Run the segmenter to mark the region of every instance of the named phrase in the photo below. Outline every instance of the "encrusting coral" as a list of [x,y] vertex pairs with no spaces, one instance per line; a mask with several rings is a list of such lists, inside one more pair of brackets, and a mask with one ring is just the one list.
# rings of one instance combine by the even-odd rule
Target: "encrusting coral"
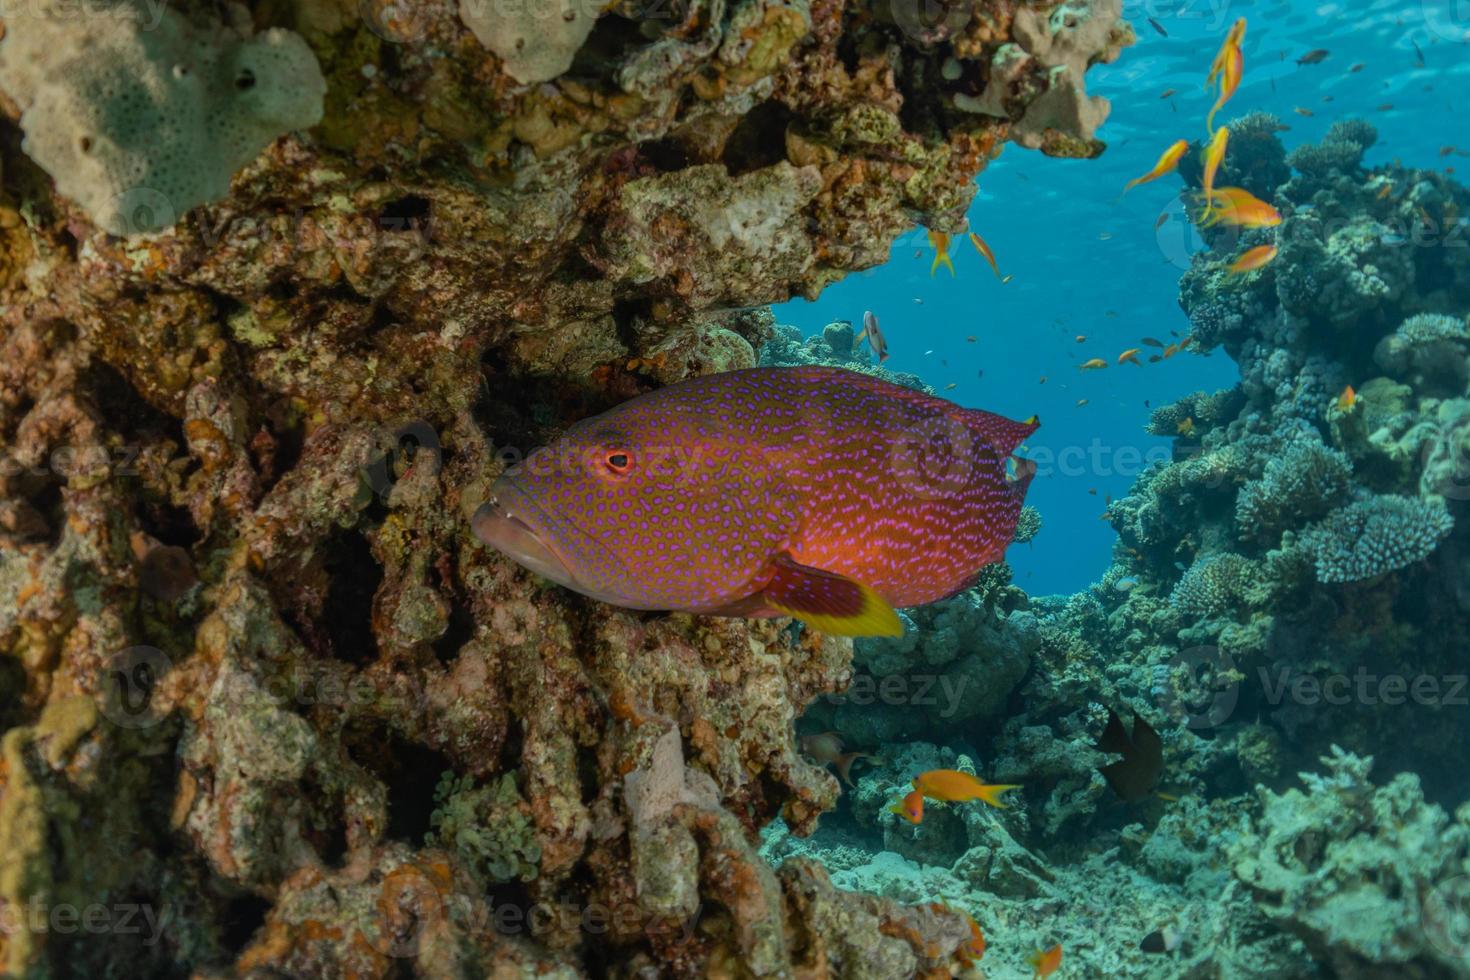
[[[1047,51],[1008,53],[1006,91],[990,115],[957,108],[955,96],[984,96],[986,66],[1015,39],[1012,4],[971,3],[938,40],[884,3],[679,0],[650,17],[639,3],[578,6],[563,30],[485,22],[495,4],[322,3],[170,6],[152,34],[119,15],[145,6],[96,3],[67,24],[5,11],[0,85],[14,138],[4,143],[0,238],[0,721],[5,729],[0,775],[0,917],[32,908],[136,905],[165,917],[155,941],[121,930],[80,943],[52,930],[0,931],[2,969],[24,975],[149,975],[164,972],[385,976],[411,965],[425,975],[717,975],[722,972],[945,976],[969,930],[959,914],[840,891],[810,863],[770,870],[756,851],[756,832],[775,818],[804,834],[837,799],[836,779],[796,752],[794,718],[849,679],[851,645],[765,622],[628,614],[551,589],[473,542],[465,522],[500,469],[570,423],[663,383],[753,362],[772,325],[746,308],[805,294],[882,260],[915,220],[957,232],[981,171],[1044,93],[1081,94],[1080,72],[1132,40],[1115,2],[1068,5],[1076,17],[1047,24]],[[1051,110],[1039,143],[1046,152],[1095,155],[1097,138]],[[157,89],[156,111],[87,115],[89,92],[131,93],[138,78]],[[684,775],[672,807],[647,809],[626,784],[640,772]],[[152,188],[147,212],[112,199]]]

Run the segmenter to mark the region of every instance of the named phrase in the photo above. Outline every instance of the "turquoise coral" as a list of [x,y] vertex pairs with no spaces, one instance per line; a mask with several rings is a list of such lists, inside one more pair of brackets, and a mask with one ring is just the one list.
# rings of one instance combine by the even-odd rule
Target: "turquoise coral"
[[1390,495],[1377,495],[1357,499],[1302,531],[1298,538],[1299,546],[1313,559],[1319,580],[1326,583],[1341,583],[1365,580],[1400,569],[1429,557],[1441,541],[1454,528],[1454,521],[1442,501]]

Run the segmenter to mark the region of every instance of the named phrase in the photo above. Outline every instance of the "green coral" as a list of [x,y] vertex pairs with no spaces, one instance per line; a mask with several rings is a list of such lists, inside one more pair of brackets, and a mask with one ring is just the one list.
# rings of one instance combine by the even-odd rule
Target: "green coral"
[[1340,583],[1364,580],[1405,567],[1428,557],[1453,527],[1453,520],[1443,501],[1389,495],[1365,496],[1336,511],[1301,534],[1298,543],[1314,561],[1319,580],[1328,583]]
[[1041,513],[1034,507],[1027,505],[1021,509],[1013,536],[1013,543],[1027,543],[1034,539],[1041,529],[1042,525]]
[[435,791],[436,808],[430,818],[432,830],[425,841],[431,846],[442,846],[453,851],[483,879],[504,883],[514,879],[528,881],[537,878],[541,851],[527,803],[518,790],[514,773],[507,773],[486,785],[477,787],[470,776],[457,777],[451,770],[443,774]]

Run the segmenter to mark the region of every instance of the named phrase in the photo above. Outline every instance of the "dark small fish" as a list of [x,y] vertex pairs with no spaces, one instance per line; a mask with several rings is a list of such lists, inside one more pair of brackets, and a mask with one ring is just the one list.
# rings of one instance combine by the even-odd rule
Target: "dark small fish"
[[1298,59],[1296,63],[1300,66],[1320,64],[1329,56],[1330,52],[1326,49],[1319,49],[1310,51]]
[[1161,775],[1163,766],[1163,744],[1157,732],[1135,711],[1132,734],[1128,734],[1115,711],[1110,709],[1107,725],[1101,737],[1094,747],[1097,751],[1123,755],[1123,760],[1099,767],[1099,771],[1116,794],[1126,802],[1138,802],[1152,795]]
[[1425,67],[1426,61],[1424,54],[1416,42],[1411,39],[1411,44],[1416,52],[1416,67]]
[[1141,951],[1148,953],[1155,954],[1172,952],[1178,948],[1182,940],[1182,936],[1178,930],[1171,927],[1164,927],[1149,934],[1141,941],[1139,947]]
[[1163,359],[1161,355],[1150,355],[1148,358],[1148,363],[1155,363],[1159,362]]
[[1349,73],[1356,73],[1362,71],[1366,67],[1364,63],[1359,62],[1352,65],[1349,69]]
[[1168,33],[1156,18],[1149,17],[1147,20],[1151,27],[1162,37],[1168,37]]
[[1155,338],[1149,337],[1144,337],[1139,340],[1144,345],[1157,348],[1162,348],[1166,346],[1163,342]]
[[1394,107],[1394,103],[1384,103],[1377,106],[1377,111],[1391,111]]
[[1167,99],[1177,94],[1177,89],[1173,88],[1169,88],[1160,94],[1160,99]]

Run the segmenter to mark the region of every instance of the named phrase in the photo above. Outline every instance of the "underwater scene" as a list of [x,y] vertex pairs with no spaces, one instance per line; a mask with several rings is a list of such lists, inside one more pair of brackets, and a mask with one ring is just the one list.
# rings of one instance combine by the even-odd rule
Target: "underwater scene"
[[856,980],[967,978],[1470,979],[1470,187],[1470,2],[1447,0],[19,0],[0,6],[0,977],[424,977]]

